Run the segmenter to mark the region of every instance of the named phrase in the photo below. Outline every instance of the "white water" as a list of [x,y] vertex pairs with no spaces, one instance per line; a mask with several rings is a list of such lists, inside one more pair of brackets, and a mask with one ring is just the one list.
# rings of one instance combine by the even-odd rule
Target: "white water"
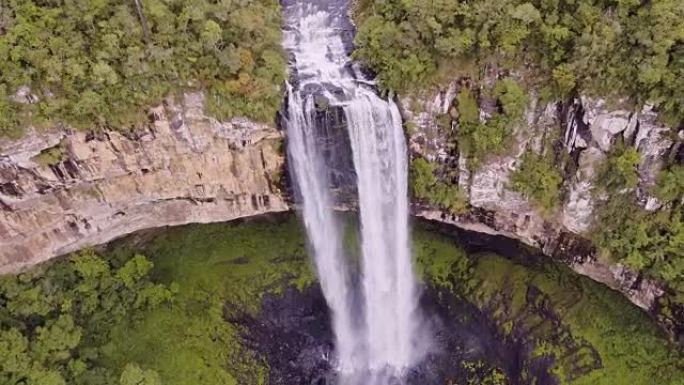
[[[294,56],[293,68],[299,81],[296,89],[290,87],[287,122],[289,159],[303,208],[303,216],[315,257],[317,270],[328,305],[332,310],[339,369],[343,374],[354,378],[365,377],[361,382],[387,382],[389,378],[398,378],[419,359],[416,337],[418,325],[416,286],[412,268],[408,236],[407,165],[406,146],[399,112],[396,105],[377,96],[370,81],[355,70],[341,37],[342,16],[333,16],[325,7],[298,1],[287,13],[289,26],[285,34],[285,48]],[[347,265],[341,246],[341,230],[335,219],[321,150],[315,140],[314,93],[325,96],[333,106],[341,106],[344,110],[350,137],[358,186],[362,242],[362,305],[354,306]]]

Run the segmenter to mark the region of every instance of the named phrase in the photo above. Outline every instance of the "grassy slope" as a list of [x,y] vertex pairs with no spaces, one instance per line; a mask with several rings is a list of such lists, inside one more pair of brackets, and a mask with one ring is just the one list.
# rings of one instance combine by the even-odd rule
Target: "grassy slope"
[[131,360],[158,371],[166,385],[201,383],[210,384],[263,383],[266,369],[246,351],[242,350],[236,340],[236,328],[223,320],[223,306],[228,301],[250,311],[256,311],[262,294],[277,291],[291,283],[301,286],[308,284],[312,279],[306,256],[303,237],[295,218],[291,217],[282,224],[256,223],[192,226],[170,229],[154,239],[144,250],[155,264],[154,277],[164,282],[177,282],[181,288],[173,306],[155,310],[133,325],[121,325],[116,331],[106,359],[112,367],[120,367]]

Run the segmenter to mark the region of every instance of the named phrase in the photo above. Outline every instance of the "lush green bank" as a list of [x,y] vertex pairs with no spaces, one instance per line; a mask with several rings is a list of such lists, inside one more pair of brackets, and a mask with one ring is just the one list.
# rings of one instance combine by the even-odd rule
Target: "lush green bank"
[[[86,252],[18,276],[3,277],[0,287],[0,383],[51,384],[185,384],[192,383],[251,384],[268,383],[268,367],[264,357],[241,345],[242,326],[226,321],[225,312],[235,308],[257,318],[264,293],[279,294],[286,286],[307,287],[313,283],[303,235],[294,215],[225,224],[188,226],[139,235],[113,245],[101,258]],[[500,339],[522,341],[530,360],[541,357],[555,358],[554,373],[566,383],[587,384],[682,384],[684,365],[649,318],[616,293],[552,264],[527,267],[495,255],[464,251],[453,239],[436,233],[434,228],[418,225],[414,246],[419,268],[430,291],[464,299],[482,311],[495,323]],[[472,373],[472,381],[496,384],[512,383],[498,370],[479,362],[453,362]]]

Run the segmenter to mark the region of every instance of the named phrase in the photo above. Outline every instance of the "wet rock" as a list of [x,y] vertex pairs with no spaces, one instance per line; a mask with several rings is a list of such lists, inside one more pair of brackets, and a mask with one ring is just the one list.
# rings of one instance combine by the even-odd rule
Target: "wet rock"
[[[523,338],[510,340],[503,338],[495,321],[491,316],[449,292],[427,287],[420,305],[429,320],[429,327],[433,335],[433,348],[425,360],[410,370],[402,385],[441,385],[451,383],[466,383],[470,375],[460,363],[467,362],[480,362],[489,367],[502,368],[505,374],[516,384],[520,381],[524,372],[527,379],[533,379],[537,385],[556,385],[551,369],[554,360],[529,358],[530,346]],[[228,321],[241,325],[243,345],[257,351],[269,367],[269,383],[275,385],[337,385],[334,369],[334,349],[328,309],[319,286],[313,286],[301,292],[295,289],[289,289],[281,296],[267,295],[264,300],[261,312],[256,316],[229,317]]]

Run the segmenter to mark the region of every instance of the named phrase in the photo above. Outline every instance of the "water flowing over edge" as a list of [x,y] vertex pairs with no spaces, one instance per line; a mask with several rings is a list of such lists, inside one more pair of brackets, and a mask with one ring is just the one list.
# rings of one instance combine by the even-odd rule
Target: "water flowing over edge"
[[[288,87],[288,108],[285,122],[288,132],[288,154],[291,168],[323,291],[333,316],[339,370],[345,383],[384,384],[399,378],[425,353],[424,338],[418,338],[421,320],[417,308],[417,291],[411,260],[408,225],[407,150],[399,110],[393,102],[381,99],[352,61],[341,35],[347,25],[346,6],[301,1],[284,5],[287,23],[284,46],[293,58],[292,70],[298,84]],[[315,110],[314,99],[321,95],[332,105],[343,109],[350,137],[359,196],[362,245],[362,304],[353,304],[354,289],[350,287],[349,265],[341,245],[342,230],[335,217],[328,179],[320,147],[316,142]]]

